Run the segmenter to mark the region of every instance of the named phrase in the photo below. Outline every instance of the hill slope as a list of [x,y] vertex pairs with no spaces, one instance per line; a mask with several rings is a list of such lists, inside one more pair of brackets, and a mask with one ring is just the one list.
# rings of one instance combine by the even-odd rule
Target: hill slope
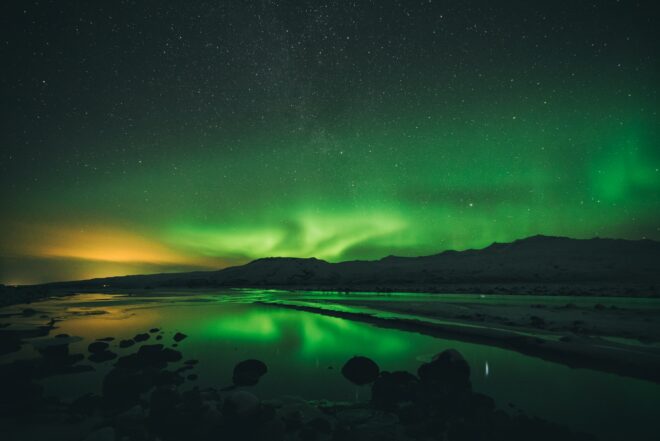
[[45,286],[73,288],[214,287],[246,287],[309,288],[351,290],[376,290],[385,291],[394,289],[426,291],[445,291],[461,285],[482,286],[481,292],[506,291],[502,286],[517,284],[527,286],[559,285],[570,286],[606,286],[620,293],[642,290],[654,295],[660,286],[660,242],[645,240],[636,241],[609,239],[579,240],[561,237],[534,236],[509,243],[495,243],[481,250],[449,251],[424,257],[401,257],[391,256],[375,261],[355,261],[332,263],[312,258],[269,258],[259,259],[242,266],[232,267],[217,271],[116,277],[50,284]]

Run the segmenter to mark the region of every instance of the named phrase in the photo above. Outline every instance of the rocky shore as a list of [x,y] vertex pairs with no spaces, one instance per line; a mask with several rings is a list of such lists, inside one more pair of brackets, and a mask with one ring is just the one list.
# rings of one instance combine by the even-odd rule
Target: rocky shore
[[[189,336],[179,332],[165,339],[163,330],[154,328],[120,343],[124,356],[111,351],[112,336],[88,344],[87,354],[71,354],[68,347],[78,337],[61,334],[45,340],[38,347],[39,357],[0,365],[0,419],[10,439],[33,439],[101,441],[256,440],[338,440],[553,440],[592,439],[554,424],[520,414],[513,415],[497,408],[491,398],[473,391],[470,382],[470,368],[459,352],[451,349],[441,352],[430,362],[421,364],[415,373],[401,371],[389,372],[381,371],[376,361],[360,356],[353,357],[344,364],[340,374],[358,387],[371,389],[370,400],[355,403],[309,402],[297,397],[263,400],[249,390],[269,371],[265,362],[248,358],[235,366],[230,387],[201,389],[195,386],[197,360],[186,360],[177,345]],[[84,393],[71,402],[45,397],[39,380],[53,375],[74,374],[87,371],[102,363],[109,363],[113,367],[102,380],[101,394]],[[51,329],[46,327],[39,332],[46,336]]]

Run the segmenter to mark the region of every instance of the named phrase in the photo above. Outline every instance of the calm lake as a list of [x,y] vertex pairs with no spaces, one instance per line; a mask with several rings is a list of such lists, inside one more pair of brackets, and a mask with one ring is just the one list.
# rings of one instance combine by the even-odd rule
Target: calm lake
[[[262,399],[293,395],[312,400],[352,401],[370,399],[369,388],[352,386],[340,373],[342,365],[353,355],[364,355],[376,361],[383,370],[407,370],[414,372],[421,363],[447,348],[457,349],[471,365],[473,388],[494,398],[500,408],[512,413],[520,411],[597,435],[603,439],[655,439],[659,431],[660,385],[649,382],[586,369],[575,369],[496,347],[443,339],[305,312],[251,303],[277,297],[279,293],[268,291],[237,291],[189,295],[175,294],[140,296],[89,294],[49,300],[29,305],[39,313],[31,317],[5,316],[0,321],[18,327],[46,324],[51,317],[59,320],[48,338],[61,333],[82,338],[71,346],[71,353],[86,353],[87,344],[99,338],[114,337],[110,349],[120,355],[134,351],[135,347],[121,350],[117,343],[153,328],[162,329],[162,343],[172,344],[172,334],[182,332],[189,336],[176,347],[183,353],[183,360],[196,359],[200,361],[193,371],[199,378],[188,385],[221,387],[230,385],[234,364],[249,358],[260,359],[268,365],[268,373],[251,390]],[[95,371],[52,377],[43,381],[47,394],[70,400],[89,392],[100,393],[102,379],[114,362],[94,364]],[[18,352],[0,357],[0,363],[34,356],[37,350],[29,343]],[[4,311],[20,310],[26,306],[17,306]],[[146,343],[155,343],[156,333]],[[27,340],[38,345],[39,339]]]

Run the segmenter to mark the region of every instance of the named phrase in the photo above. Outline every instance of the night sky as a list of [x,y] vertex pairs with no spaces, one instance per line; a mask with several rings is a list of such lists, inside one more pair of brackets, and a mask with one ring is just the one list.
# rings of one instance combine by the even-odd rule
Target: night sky
[[316,257],[332,261],[430,254],[449,249],[475,248],[536,234],[660,240],[659,31],[656,1],[373,1],[231,1],[221,2],[169,1],[5,1],[0,8],[2,115],[1,148],[0,282],[16,284],[123,274],[219,268],[266,256]]

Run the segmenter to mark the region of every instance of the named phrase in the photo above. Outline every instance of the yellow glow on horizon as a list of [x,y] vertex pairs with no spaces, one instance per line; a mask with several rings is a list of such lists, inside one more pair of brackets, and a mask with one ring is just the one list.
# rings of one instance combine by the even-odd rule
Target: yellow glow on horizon
[[78,259],[86,261],[122,264],[140,263],[154,265],[175,265],[216,267],[220,264],[219,260],[182,252],[139,234],[117,228],[101,227],[96,226],[81,228],[76,228],[57,226],[31,225],[29,231],[31,240],[25,240],[21,249],[16,250],[17,254],[49,258]]

